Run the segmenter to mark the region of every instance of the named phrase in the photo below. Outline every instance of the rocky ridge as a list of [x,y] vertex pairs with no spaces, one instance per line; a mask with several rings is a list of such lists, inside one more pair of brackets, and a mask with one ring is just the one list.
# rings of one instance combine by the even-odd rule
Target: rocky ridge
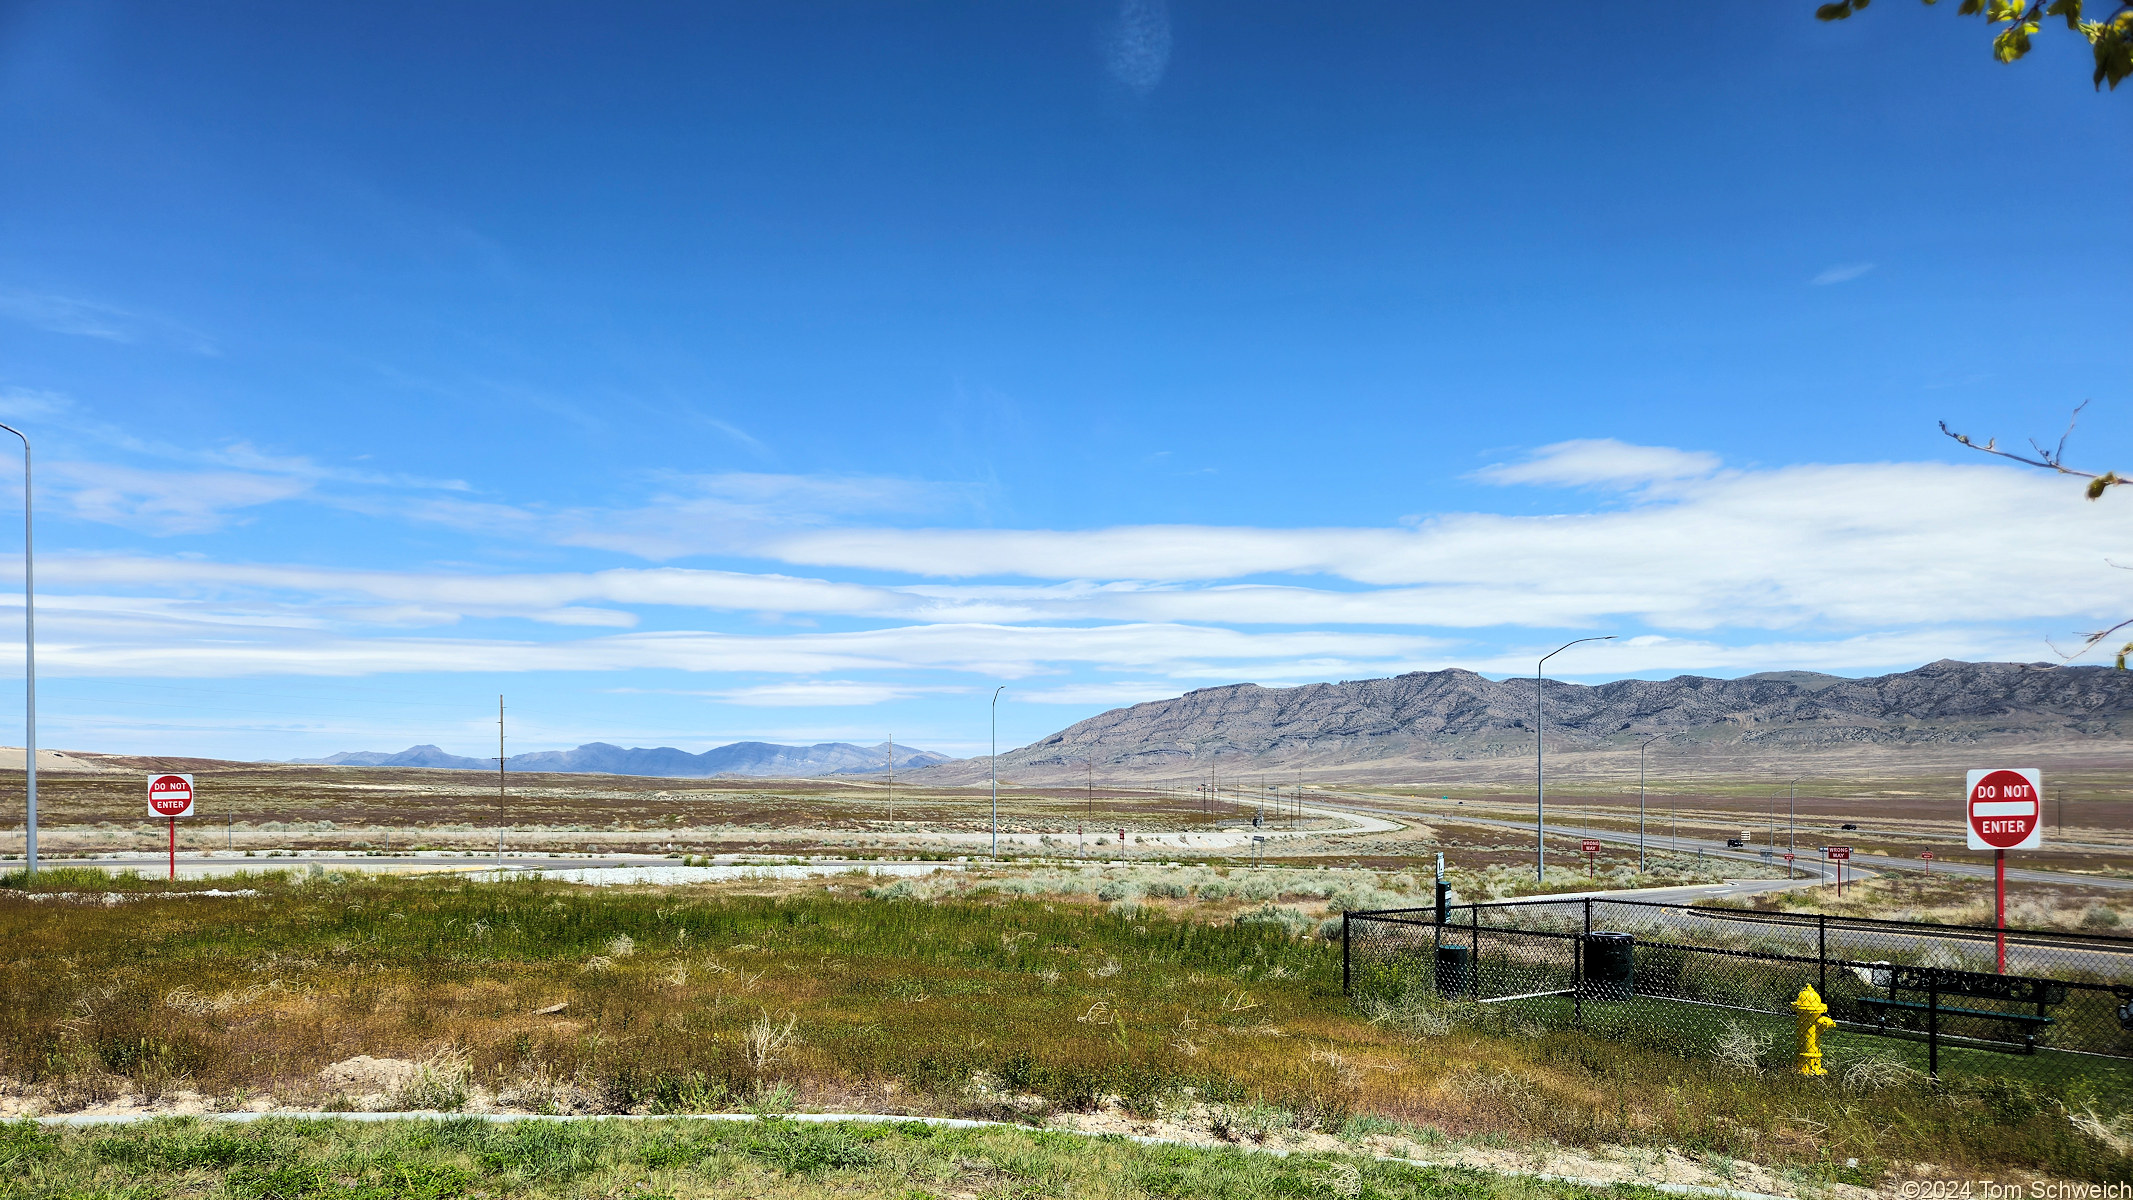
[[[1875,753],[1908,758],[1954,756],[1976,747],[2011,745],[2120,749],[2133,722],[2133,674],[2102,667],[1941,661],[1911,671],[1861,679],[1792,671],[1725,679],[1686,675],[1664,680],[1625,679],[1592,687],[1548,679],[1544,687],[1549,755],[1618,755],[1649,737],[1674,760]],[[1001,757],[1000,770],[1028,781],[1071,776],[1092,759],[1099,775],[1153,780],[1196,777],[1212,763],[1232,769],[1321,772],[1464,765],[1477,777],[1530,762],[1534,750],[1535,684],[1531,679],[1492,680],[1470,671],[1455,669],[1279,689],[1242,684],[1196,690],[1179,697],[1110,710]],[[987,769],[981,757],[926,772],[945,780]]]

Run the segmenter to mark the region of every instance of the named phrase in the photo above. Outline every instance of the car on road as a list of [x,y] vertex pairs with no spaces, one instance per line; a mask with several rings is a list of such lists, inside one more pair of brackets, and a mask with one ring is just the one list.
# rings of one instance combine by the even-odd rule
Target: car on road
[[1743,847],[1747,844],[1744,839],[1736,838],[1730,838],[1726,840],[1726,845],[1730,848],[1738,848]]
[[1857,823],[1844,823],[1839,828],[1844,831],[1857,831],[1858,827]]

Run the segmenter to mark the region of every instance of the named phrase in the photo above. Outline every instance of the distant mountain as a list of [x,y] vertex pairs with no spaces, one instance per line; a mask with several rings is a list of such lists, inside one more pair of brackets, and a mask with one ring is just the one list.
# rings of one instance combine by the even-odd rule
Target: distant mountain
[[433,745],[419,745],[397,753],[381,752],[344,752],[320,759],[293,760],[298,762],[330,765],[373,766],[455,769],[494,769],[495,759],[484,760],[452,755]]
[[[1729,679],[1685,675],[1662,681],[1630,679],[1592,686],[1549,680],[1546,689],[1548,753],[1636,763],[1638,742],[1658,734],[1651,753],[1676,770],[1702,763],[1844,758],[1866,764],[1896,756],[1912,761],[1973,758],[1984,747],[2020,747],[2089,754],[2122,752],[2133,729],[2133,673],[2103,667],[1942,661],[1911,671],[1861,679],[1789,670]],[[1461,778],[1532,770],[1536,685],[1526,677],[1494,680],[1457,668],[1378,679],[1271,689],[1249,684],[1215,687],[1103,713],[1000,757],[1000,772],[1023,782],[1076,779],[1092,763],[1100,776],[1201,779],[1211,763],[1228,772],[1403,775]],[[974,757],[925,773],[942,783],[975,781],[987,772],[986,760]]]
[[[529,752],[507,758],[506,769],[513,772],[589,773],[682,778],[721,776],[806,777],[885,770],[889,764],[888,743],[867,747],[838,742],[799,747],[761,742],[734,743],[696,754],[669,747],[628,749],[596,741],[568,751]],[[495,770],[495,761],[454,756],[431,744],[397,752],[344,752],[326,758],[295,761],[331,765]],[[900,745],[895,748],[895,767],[913,769],[954,761],[948,756]]]

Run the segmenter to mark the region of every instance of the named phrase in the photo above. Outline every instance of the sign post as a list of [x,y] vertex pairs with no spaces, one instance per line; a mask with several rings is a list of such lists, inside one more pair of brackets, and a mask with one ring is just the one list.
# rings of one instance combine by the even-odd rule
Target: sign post
[[1795,878],[1794,867],[1796,854],[1792,852],[1787,852],[1782,856],[1787,863],[1788,875],[1788,879]]
[[1596,878],[1596,857],[1601,848],[1601,844],[1597,839],[1586,838],[1581,841],[1581,849],[1588,857],[1588,875]]
[[1851,856],[1851,848],[1847,846],[1824,846],[1826,858],[1837,865],[1836,885],[1839,896],[1843,895],[1845,866]]
[[2005,974],[2005,852],[2010,849],[2032,849],[2041,845],[2041,773],[2035,769],[1969,770],[1966,781],[1967,848],[1990,849],[1995,852],[1995,919],[1998,973]]
[[1931,865],[1934,855],[1930,851],[1921,853],[1920,858],[1925,864],[1925,870],[1928,875],[1931,871]]
[[195,795],[192,774],[163,774],[149,777],[148,801],[152,814],[167,818],[169,823],[169,878],[175,880],[175,831],[177,818],[193,816]]

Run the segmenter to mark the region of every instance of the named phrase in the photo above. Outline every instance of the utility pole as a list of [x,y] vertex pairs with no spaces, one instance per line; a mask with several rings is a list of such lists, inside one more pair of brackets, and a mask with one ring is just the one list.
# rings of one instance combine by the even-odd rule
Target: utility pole
[[1085,757],[1085,766],[1087,770],[1087,796],[1088,818],[1092,822],[1094,818],[1093,797],[1093,755]]
[[888,817],[893,822],[894,778],[894,763],[893,732],[888,737]]
[[503,825],[506,802],[504,697],[499,695],[498,713],[499,737],[499,783],[497,845],[497,865],[500,873],[503,867],[504,841]]

